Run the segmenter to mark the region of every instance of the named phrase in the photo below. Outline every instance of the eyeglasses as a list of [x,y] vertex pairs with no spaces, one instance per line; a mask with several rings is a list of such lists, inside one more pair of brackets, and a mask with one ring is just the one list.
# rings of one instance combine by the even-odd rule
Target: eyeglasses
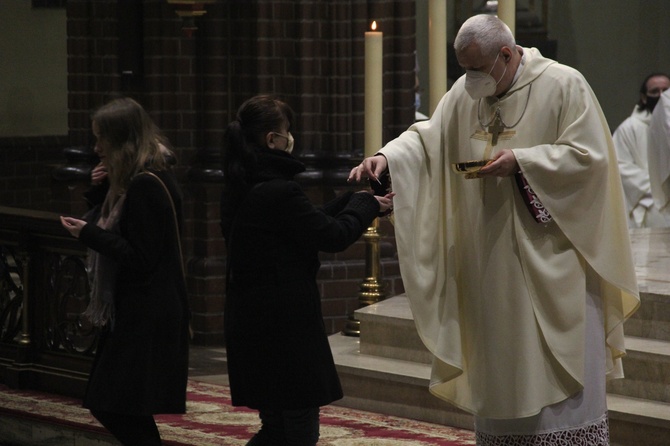
[[272,134],[286,138],[288,142],[288,140],[291,139],[287,136],[277,132],[271,132]]

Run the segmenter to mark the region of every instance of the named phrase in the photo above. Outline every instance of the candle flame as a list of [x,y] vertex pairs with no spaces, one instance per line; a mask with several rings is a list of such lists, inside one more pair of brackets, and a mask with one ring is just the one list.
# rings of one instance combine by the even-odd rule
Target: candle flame
[[371,25],[371,30],[374,31],[377,29],[377,25],[376,21],[373,21]]

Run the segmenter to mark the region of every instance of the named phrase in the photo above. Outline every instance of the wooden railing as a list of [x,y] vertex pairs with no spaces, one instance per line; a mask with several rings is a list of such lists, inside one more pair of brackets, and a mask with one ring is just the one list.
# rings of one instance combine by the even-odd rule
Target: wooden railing
[[81,315],[89,300],[89,285],[86,267],[86,248],[63,229],[58,214],[0,206],[0,382],[14,388],[27,388],[75,396],[83,395],[97,341],[97,332]]

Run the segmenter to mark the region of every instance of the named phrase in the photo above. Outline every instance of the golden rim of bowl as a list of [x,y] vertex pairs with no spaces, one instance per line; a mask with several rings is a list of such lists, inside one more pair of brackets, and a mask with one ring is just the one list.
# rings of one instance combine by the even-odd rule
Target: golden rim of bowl
[[466,173],[475,172],[479,170],[490,162],[491,160],[484,159],[486,160],[473,160],[462,162],[452,163],[452,167],[455,172],[460,173]]

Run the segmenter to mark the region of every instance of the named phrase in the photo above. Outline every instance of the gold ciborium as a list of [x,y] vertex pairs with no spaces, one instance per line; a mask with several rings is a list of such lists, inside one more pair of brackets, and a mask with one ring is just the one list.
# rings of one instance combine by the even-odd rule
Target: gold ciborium
[[489,159],[484,159],[482,160],[475,160],[453,163],[451,164],[452,170],[456,173],[464,175],[466,179],[471,179],[478,178],[477,174],[481,169],[483,167],[494,161]]

